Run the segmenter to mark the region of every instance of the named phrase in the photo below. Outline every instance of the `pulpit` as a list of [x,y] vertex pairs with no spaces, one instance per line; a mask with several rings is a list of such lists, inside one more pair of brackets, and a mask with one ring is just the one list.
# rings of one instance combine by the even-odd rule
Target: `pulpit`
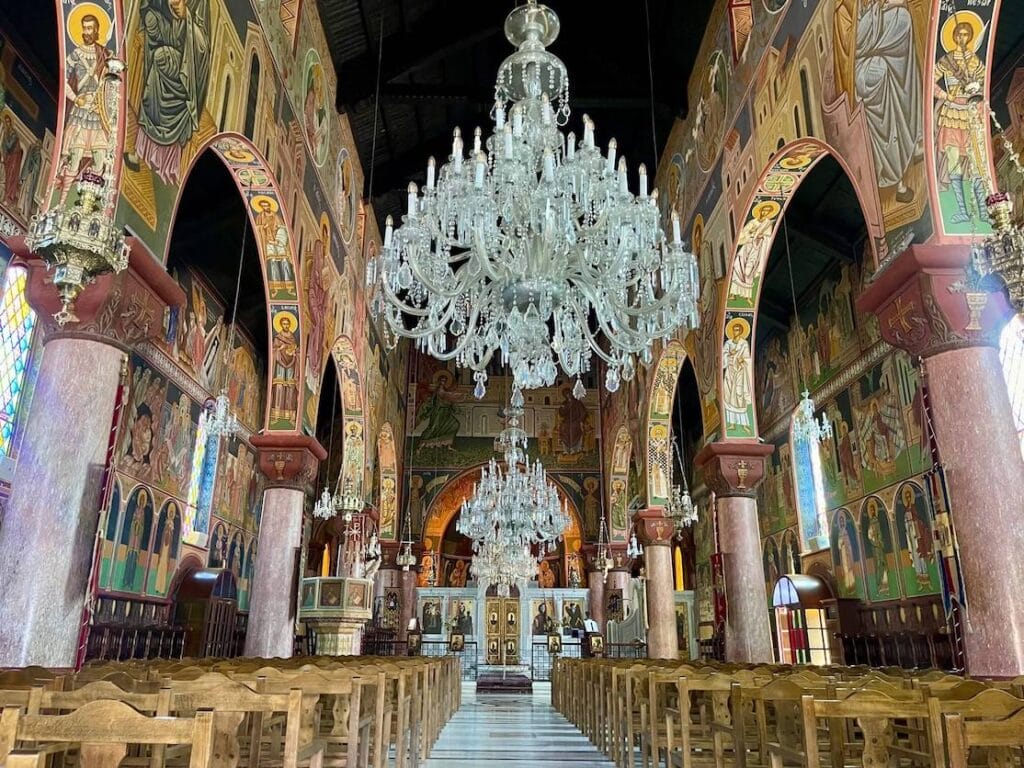
[[358,655],[361,651],[362,629],[372,615],[373,579],[346,577],[315,577],[302,579],[301,600],[299,619],[316,635],[316,646],[318,655]]

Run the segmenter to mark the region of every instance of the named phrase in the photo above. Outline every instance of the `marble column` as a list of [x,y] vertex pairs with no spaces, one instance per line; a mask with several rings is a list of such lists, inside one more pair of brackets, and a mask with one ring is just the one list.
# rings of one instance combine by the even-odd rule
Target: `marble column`
[[752,441],[728,441],[708,444],[696,457],[697,468],[703,472],[706,484],[716,495],[719,550],[722,554],[727,608],[725,631],[725,653],[727,661],[746,663],[771,663],[774,659],[768,608],[765,597],[761,542],[755,493],[764,473],[766,459],[774,448]]
[[885,340],[921,359],[929,392],[936,443],[945,470],[968,610],[964,634],[968,673],[974,676],[1016,676],[1024,673],[1024,541],[1021,513],[1024,508],[1024,463],[998,355],[999,333],[1012,313],[1003,294],[993,292],[966,270],[970,255],[968,246],[912,246],[882,272],[858,301],[858,309],[875,313]]
[[28,271],[26,294],[45,339],[35,394],[23,425],[23,439],[12,482],[12,490],[0,536],[0,667],[30,665],[73,668],[79,662],[85,600],[91,589],[90,576],[102,503],[115,406],[128,352],[133,346],[162,335],[164,309],[184,304],[184,293],[153,259],[133,242],[128,269],[117,275],[103,275],[81,293],[75,307],[80,320],[60,328],[51,319],[62,304],[52,284],[52,274],[19,243],[14,243],[15,254]]
[[674,580],[672,554],[672,541],[675,531],[675,524],[665,517],[661,509],[648,509],[637,514],[634,519],[637,536],[644,548],[644,563],[646,579],[647,620],[648,624],[647,653],[649,658],[662,659],[676,659],[678,655],[678,643],[674,596]]
[[610,590],[621,590],[623,615],[626,615],[638,607],[633,605],[633,596],[631,585],[631,572],[625,565],[620,564],[610,570],[608,574],[604,592],[605,596],[605,628],[610,618],[607,614],[607,598]]
[[416,598],[417,572],[414,567],[407,570],[400,571],[401,606],[398,635],[398,641],[405,641],[408,637],[408,628],[410,620],[416,616]]
[[251,588],[250,608],[245,650],[246,656],[268,658],[293,656],[303,518],[307,495],[315,478],[318,462],[326,457],[326,453],[316,440],[308,436],[270,433],[254,436],[251,441],[259,453],[259,465],[267,480],[259,533],[256,559]]
[[590,566],[587,571],[589,592],[588,599],[588,611],[591,618],[597,623],[599,630],[602,634],[606,632],[605,595],[606,578],[603,570]]

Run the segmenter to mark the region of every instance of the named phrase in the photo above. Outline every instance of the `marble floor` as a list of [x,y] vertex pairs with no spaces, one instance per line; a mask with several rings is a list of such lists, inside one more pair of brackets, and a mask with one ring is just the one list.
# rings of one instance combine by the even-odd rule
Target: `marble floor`
[[457,768],[461,766],[515,768],[533,768],[557,764],[603,768],[614,766],[578,730],[552,708],[550,701],[550,683],[535,683],[533,695],[484,695],[477,698],[472,683],[464,683],[461,708],[443,730],[426,764],[426,768]]

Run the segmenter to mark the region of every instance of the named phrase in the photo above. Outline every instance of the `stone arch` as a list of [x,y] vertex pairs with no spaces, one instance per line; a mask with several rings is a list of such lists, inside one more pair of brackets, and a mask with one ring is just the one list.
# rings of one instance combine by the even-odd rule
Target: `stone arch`
[[378,526],[380,539],[394,541],[398,534],[399,491],[396,449],[394,434],[390,423],[385,422],[381,428],[377,440],[377,461],[379,468],[379,515]]
[[[767,164],[751,194],[742,224],[737,234],[732,257],[725,276],[726,291],[725,300],[718,313],[716,330],[721,343],[718,368],[721,433],[722,439],[756,439],[758,432],[754,402],[754,367],[757,312],[765,269],[772,245],[789,204],[809,173],[826,157],[834,158],[850,181],[865,218],[872,211],[854,173],[840,154],[828,144],[815,138],[803,138],[783,146]],[[868,229],[872,232],[875,222],[867,220]],[[872,263],[877,260],[872,251]]]
[[616,433],[609,464],[608,505],[609,510],[608,533],[611,542],[627,542],[629,523],[628,515],[629,499],[628,489],[629,483],[629,467],[633,449],[633,439],[625,425],[621,425]]
[[347,336],[339,336],[332,346],[332,356],[337,369],[339,386],[341,391],[343,435],[343,454],[341,474],[343,490],[364,497],[366,459],[365,426],[361,377],[353,343]]
[[[211,138],[198,149],[183,177],[179,187],[168,232],[173,232],[180,203],[190,175],[197,161],[208,150],[213,152],[227,167],[245,204],[251,230],[260,258],[264,281],[268,329],[268,392],[265,428],[273,432],[301,432],[305,398],[303,341],[308,319],[299,298],[302,294],[301,275],[286,211],[277,181],[268,163],[250,140],[237,133],[221,133]],[[168,236],[163,259],[166,265],[172,238]]]
[[651,391],[647,404],[646,447],[646,490],[648,507],[664,507],[668,502],[671,491],[672,477],[671,422],[678,378],[688,354],[680,341],[672,340],[665,346],[654,369]]

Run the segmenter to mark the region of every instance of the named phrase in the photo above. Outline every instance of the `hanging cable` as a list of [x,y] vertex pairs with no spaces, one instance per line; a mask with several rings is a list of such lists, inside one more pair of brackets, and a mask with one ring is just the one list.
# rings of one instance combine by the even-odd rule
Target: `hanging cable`
[[[788,223],[784,213],[783,216],[783,226],[789,282],[791,291],[791,296],[794,322],[799,326],[799,320],[791,257],[790,244],[788,234]],[[800,378],[801,385],[800,390],[804,389],[806,385],[803,374],[801,345],[797,344],[798,364],[798,371]]]
[[651,118],[652,141],[653,149],[653,165],[652,172],[656,172],[659,160],[656,120],[655,93],[653,59],[652,40],[650,16],[649,0],[644,0],[644,4],[647,38],[647,59],[649,79]]
[[375,162],[378,132],[379,109],[382,72],[382,65],[384,30],[383,8],[382,10],[379,31],[377,66],[374,101],[374,111],[373,132],[371,148],[370,169],[367,195],[367,199],[372,205],[375,173]]

